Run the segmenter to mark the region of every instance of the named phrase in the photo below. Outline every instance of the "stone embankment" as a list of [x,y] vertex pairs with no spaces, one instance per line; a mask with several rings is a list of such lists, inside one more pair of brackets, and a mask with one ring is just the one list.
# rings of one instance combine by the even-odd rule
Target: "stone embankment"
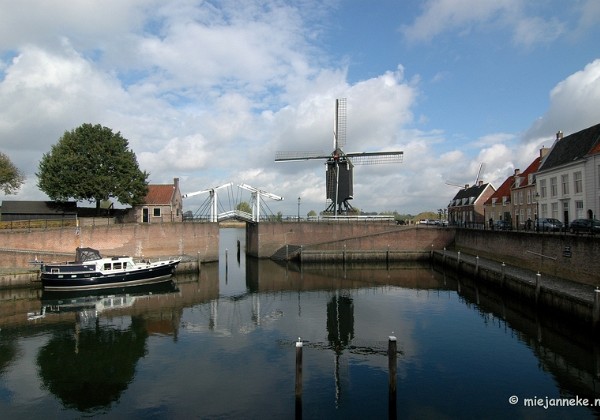
[[574,319],[589,323],[598,331],[600,324],[600,289],[591,285],[575,282],[562,278],[511,265],[493,260],[455,251],[445,250],[433,252],[433,263],[441,263],[444,267],[453,269],[462,275],[471,276],[475,282],[481,282],[530,302],[533,306],[546,308],[566,315]]

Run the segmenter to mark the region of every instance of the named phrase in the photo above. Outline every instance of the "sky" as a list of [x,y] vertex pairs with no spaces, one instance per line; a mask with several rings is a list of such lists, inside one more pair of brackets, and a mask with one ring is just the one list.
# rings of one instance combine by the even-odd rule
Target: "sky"
[[[335,98],[347,99],[347,140],[344,152],[404,151],[403,163],[355,166],[353,207],[365,211],[413,214],[445,208],[462,184],[473,184],[478,178],[497,187],[516,169],[524,170],[538,155],[540,147],[550,147],[559,129],[567,135],[600,123],[600,3],[596,0],[295,0],[196,1],[190,0],[0,0],[0,148],[27,178],[17,195],[0,195],[0,200],[47,200],[47,196],[36,187],[39,161],[65,133],[85,123],[104,125],[125,137],[152,184],[172,183],[178,177],[184,194],[228,184],[246,184],[285,198],[281,201],[264,200],[272,214],[296,215],[300,198],[300,215],[326,209],[324,161],[274,162],[276,151],[332,151]],[[220,206],[227,210],[233,202],[250,200],[248,192],[235,187],[220,196]],[[198,211],[207,197],[203,194],[184,199],[184,210]]]

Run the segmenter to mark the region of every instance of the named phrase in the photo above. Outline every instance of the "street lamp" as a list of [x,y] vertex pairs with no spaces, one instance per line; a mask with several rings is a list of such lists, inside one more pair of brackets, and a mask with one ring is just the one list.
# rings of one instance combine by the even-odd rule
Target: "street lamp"
[[299,223],[300,219],[300,207],[301,199],[302,198],[298,197],[298,217],[297,215],[298,219],[297,219]]

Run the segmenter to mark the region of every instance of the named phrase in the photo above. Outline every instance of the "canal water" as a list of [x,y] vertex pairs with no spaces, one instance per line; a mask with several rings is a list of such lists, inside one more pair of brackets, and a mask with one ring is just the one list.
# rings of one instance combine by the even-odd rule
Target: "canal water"
[[[586,328],[535,310],[531,305],[489,290],[471,279],[457,278],[440,268],[420,264],[349,266],[293,266],[245,258],[243,229],[222,229],[219,263],[203,265],[200,275],[177,275],[174,285],[87,297],[43,294],[38,290],[0,291],[0,411],[2,418],[68,418],[97,417],[134,419],[225,418],[264,419],[433,418],[596,418],[600,410],[592,406],[599,397],[600,348]],[[396,392],[390,395],[388,345],[390,335],[397,338]],[[302,342],[302,393],[296,398],[296,344]]]

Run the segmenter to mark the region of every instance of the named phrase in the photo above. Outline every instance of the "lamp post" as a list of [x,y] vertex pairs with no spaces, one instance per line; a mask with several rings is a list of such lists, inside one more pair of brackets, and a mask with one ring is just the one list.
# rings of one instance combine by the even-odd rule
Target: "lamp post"
[[298,197],[298,211],[297,218],[298,216],[297,220],[299,223],[300,219],[300,209],[301,197]]

